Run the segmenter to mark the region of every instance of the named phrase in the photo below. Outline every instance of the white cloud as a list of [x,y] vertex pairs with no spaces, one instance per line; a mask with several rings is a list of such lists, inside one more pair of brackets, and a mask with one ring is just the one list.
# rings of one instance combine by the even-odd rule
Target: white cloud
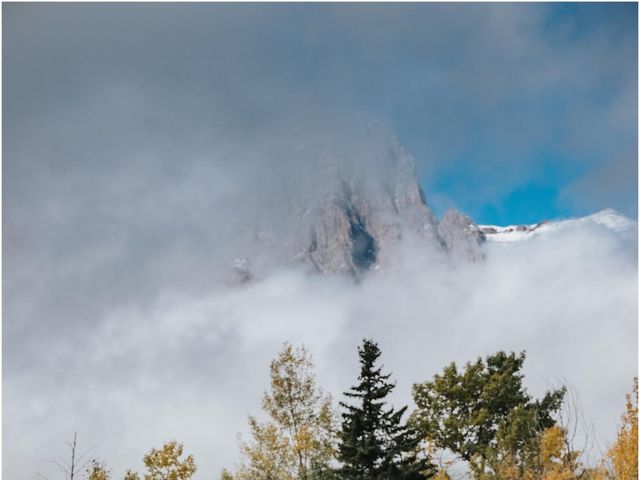
[[197,479],[215,476],[222,466],[232,466],[237,456],[236,433],[246,430],[246,414],[258,413],[260,396],[267,383],[268,363],[284,341],[307,345],[315,356],[320,384],[337,397],[355,381],[357,371],[356,346],[364,336],[380,342],[385,367],[393,372],[398,384],[394,397],[397,402],[410,403],[410,384],[428,379],[452,360],[462,362],[500,350],[527,350],[526,385],[537,395],[561,382],[568,382],[576,389],[586,414],[594,423],[601,444],[611,441],[637,366],[637,289],[635,240],[618,236],[603,227],[586,226],[556,232],[551,236],[509,246],[490,244],[487,262],[453,270],[434,270],[420,261],[417,252],[406,252],[413,261],[355,284],[346,278],[310,276],[294,271],[279,271],[259,282],[239,287],[220,287],[205,294],[189,295],[165,293],[150,307],[125,308],[111,312],[86,340],[56,338],[54,354],[27,369],[5,372],[5,439],[4,474],[11,478],[32,478],[36,470],[51,474],[53,466],[45,460],[64,453],[63,442],[77,430],[83,447],[98,444],[97,452],[120,475],[128,467],[141,468],[141,457],[150,447],[170,439],[182,440],[201,466]]

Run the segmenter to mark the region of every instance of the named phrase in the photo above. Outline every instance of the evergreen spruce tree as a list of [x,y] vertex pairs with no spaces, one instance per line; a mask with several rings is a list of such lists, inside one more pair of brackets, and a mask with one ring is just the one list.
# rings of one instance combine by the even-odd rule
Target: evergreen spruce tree
[[417,480],[431,477],[435,471],[433,466],[424,455],[420,455],[420,439],[413,430],[401,422],[407,407],[396,410],[386,406],[385,399],[396,385],[389,382],[390,374],[382,374],[382,368],[375,365],[381,353],[376,343],[365,339],[359,350],[361,369],[358,384],[344,394],[348,397],[356,400],[357,406],[341,402],[341,406],[346,410],[342,415],[342,430],[339,435],[340,442],[337,456],[342,465],[337,471],[337,476],[342,480]]

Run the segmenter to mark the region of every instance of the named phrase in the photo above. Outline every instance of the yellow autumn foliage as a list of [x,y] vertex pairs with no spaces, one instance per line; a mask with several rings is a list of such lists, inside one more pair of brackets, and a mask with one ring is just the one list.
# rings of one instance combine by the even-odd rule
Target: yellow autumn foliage
[[103,463],[97,460],[92,460],[91,464],[87,469],[87,480],[109,480],[110,476],[109,472],[106,467]]
[[486,477],[503,480],[564,480],[593,479],[590,471],[583,466],[579,460],[581,455],[579,451],[569,451],[566,432],[560,425],[555,425],[541,432],[537,440],[535,451],[523,465],[522,461],[518,461],[510,454],[505,454],[502,461],[497,467],[495,474]]
[[[183,454],[183,444],[174,441],[165,443],[161,449],[152,448],[150,452],[142,459],[148,471],[144,474],[144,480],[188,480],[192,477],[196,470],[194,458],[190,455],[183,459],[181,458]],[[128,471],[125,476],[125,480],[139,480],[139,475],[133,471]]]
[[634,379],[633,393],[626,396],[626,410],[622,417],[622,423],[615,441],[607,453],[610,460],[613,472],[613,477],[617,480],[636,480],[638,477],[638,378]]
[[241,480],[305,480],[313,476],[313,470],[327,467],[332,460],[335,447],[335,421],[329,396],[324,395],[316,385],[311,356],[304,347],[294,348],[286,342],[283,349],[270,364],[270,388],[262,397],[262,407],[269,417],[269,421],[261,423],[254,417],[249,418],[251,441],[241,443],[242,463],[234,474],[224,470],[222,478]]
[[451,477],[448,474],[446,470],[441,468],[437,471],[436,475],[431,478],[434,480],[450,480]]

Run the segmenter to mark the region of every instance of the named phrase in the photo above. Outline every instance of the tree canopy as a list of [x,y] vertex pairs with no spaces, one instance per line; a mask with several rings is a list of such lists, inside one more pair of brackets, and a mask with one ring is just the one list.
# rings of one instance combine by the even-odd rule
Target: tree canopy
[[536,450],[536,442],[541,432],[555,425],[554,414],[561,407],[565,393],[564,388],[547,392],[541,400],[535,400],[527,392],[522,383],[523,376],[521,372],[525,358],[525,354],[499,352],[484,359],[479,358],[473,363],[467,363],[461,372],[453,362],[430,381],[413,385],[413,397],[417,407],[411,418],[411,422],[422,435],[434,442],[437,447],[450,450],[467,462],[477,474],[483,474],[488,470],[496,471],[496,466],[505,456],[509,456],[523,469],[526,457]]

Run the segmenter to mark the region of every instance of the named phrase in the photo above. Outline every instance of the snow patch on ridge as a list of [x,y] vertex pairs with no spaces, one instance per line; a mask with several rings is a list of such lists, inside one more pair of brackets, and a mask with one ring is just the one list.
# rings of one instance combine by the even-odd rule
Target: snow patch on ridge
[[486,240],[492,242],[502,242],[506,243],[523,241],[556,231],[573,227],[578,227],[591,224],[600,225],[615,232],[623,232],[628,231],[637,227],[637,222],[610,208],[608,208],[593,214],[582,218],[553,221],[544,221],[536,224],[504,226],[490,225],[478,225],[480,231],[484,233]]

